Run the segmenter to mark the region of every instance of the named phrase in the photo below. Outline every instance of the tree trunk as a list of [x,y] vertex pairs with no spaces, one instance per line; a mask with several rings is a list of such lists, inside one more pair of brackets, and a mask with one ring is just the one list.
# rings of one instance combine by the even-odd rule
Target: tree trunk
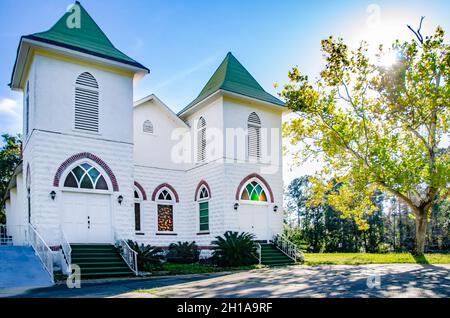
[[416,225],[415,245],[414,254],[420,256],[424,254],[426,239],[428,221],[427,216],[427,212],[425,209],[421,209],[415,213],[415,227]]

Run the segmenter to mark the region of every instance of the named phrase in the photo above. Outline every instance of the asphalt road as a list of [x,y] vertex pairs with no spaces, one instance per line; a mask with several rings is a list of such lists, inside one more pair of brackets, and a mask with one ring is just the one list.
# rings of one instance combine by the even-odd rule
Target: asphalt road
[[[450,265],[388,264],[390,265],[359,265],[295,266],[264,269],[233,273],[176,276],[147,279],[82,284],[81,289],[70,289],[63,285],[29,291],[17,297],[174,297],[333,297],[450,297]],[[136,292],[136,290],[152,290],[149,292]]]

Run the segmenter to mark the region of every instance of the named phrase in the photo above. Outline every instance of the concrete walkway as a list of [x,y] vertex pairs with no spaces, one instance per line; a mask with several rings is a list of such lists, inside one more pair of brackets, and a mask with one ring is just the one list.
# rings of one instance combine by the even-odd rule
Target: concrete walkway
[[50,276],[44,268],[40,260],[35,254],[33,249],[28,246],[0,246],[0,297],[14,293],[27,288],[45,287],[53,285]]
[[[69,289],[64,285],[30,291],[29,293],[20,295],[20,297],[125,297],[129,298],[140,297],[286,297],[450,297],[450,265],[389,264],[391,265],[325,266],[296,266],[247,271],[245,272],[179,276],[134,280],[127,280],[105,283],[95,283],[83,284],[81,289]],[[149,290],[144,293],[140,290]]]
[[[151,291],[152,296],[167,297],[267,297],[364,297],[450,297],[450,265],[389,264],[391,265],[368,265],[348,266],[344,265],[326,266],[294,266],[282,268],[261,270],[242,273],[180,285],[157,289]],[[125,297],[130,297],[130,295],[121,295]]]

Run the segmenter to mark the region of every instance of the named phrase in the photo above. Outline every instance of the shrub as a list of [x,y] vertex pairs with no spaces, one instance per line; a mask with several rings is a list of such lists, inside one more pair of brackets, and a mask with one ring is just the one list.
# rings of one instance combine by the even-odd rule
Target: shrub
[[182,242],[178,241],[180,242],[169,244],[169,250],[166,256],[168,262],[182,264],[190,264],[198,262],[200,253],[197,246],[195,242]]
[[139,270],[151,270],[156,268],[160,268],[163,261],[164,260],[163,251],[161,248],[149,245],[139,244],[131,240],[126,241],[130,247],[130,248],[137,252],[137,264]]
[[256,264],[258,260],[257,252],[253,234],[243,232],[243,233],[228,231],[222,236],[217,236],[215,240],[212,242],[213,248],[213,261],[220,266],[231,267],[246,266]]

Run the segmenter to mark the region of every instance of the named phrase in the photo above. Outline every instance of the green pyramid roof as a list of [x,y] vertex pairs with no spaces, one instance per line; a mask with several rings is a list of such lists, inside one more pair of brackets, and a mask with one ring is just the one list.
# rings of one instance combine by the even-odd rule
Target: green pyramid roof
[[146,67],[132,59],[114,47],[114,46],[104,33],[80,3],[77,1],[74,3],[80,7],[80,28],[69,28],[67,25],[67,19],[73,13],[69,11],[64,14],[48,31],[36,33],[22,37],[71,49],[127,64],[148,70]]
[[260,100],[266,102],[281,106],[285,105],[282,101],[266,92],[254,78],[234,56],[230,51],[197,97],[187,106],[179,112],[179,115],[185,112],[193,106],[219,90],[222,90],[242,95]]

